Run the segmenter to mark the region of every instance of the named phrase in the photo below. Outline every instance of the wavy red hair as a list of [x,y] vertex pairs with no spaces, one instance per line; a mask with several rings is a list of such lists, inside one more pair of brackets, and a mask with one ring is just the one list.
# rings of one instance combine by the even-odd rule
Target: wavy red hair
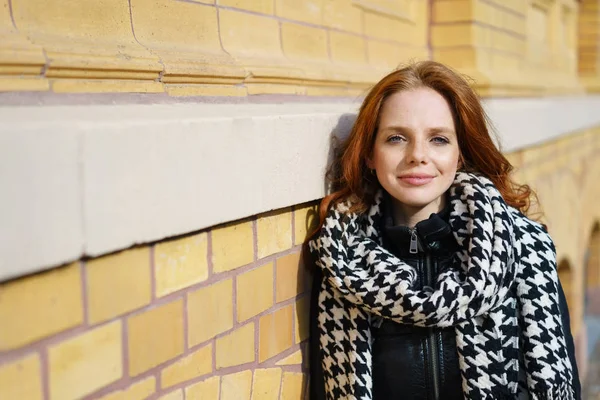
[[329,207],[341,201],[351,198],[353,204],[351,211],[360,213],[365,212],[372,203],[376,192],[381,187],[369,170],[365,162],[372,153],[382,107],[387,98],[397,92],[425,87],[435,90],[446,99],[454,116],[460,153],[460,171],[478,172],[489,178],[500,192],[506,203],[526,213],[529,208],[532,192],[528,185],[519,185],[510,178],[513,167],[496,146],[490,134],[489,126],[491,125],[478,96],[463,77],[445,65],[432,61],[422,61],[392,72],[379,81],[370,91],[364,100],[349,136],[336,151],[336,155],[327,175],[334,191],[322,200],[319,212],[319,231]]

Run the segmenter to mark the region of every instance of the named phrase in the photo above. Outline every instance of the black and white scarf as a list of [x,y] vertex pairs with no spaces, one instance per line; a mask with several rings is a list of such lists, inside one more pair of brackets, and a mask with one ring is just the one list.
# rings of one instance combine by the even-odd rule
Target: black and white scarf
[[575,399],[572,384],[572,368],[567,352],[559,308],[555,247],[545,229],[506,204],[490,180],[478,175],[459,172],[449,192],[451,209],[449,223],[459,247],[452,266],[440,273],[434,288],[414,289],[417,278],[416,270],[383,248],[379,229],[381,217],[381,193],[366,214],[349,213],[349,202],[341,203],[330,209],[319,235],[309,242],[309,247],[325,277],[319,295],[318,320],[324,379],[328,399],[372,399],[371,358],[371,325],[380,317],[401,323],[424,327],[454,327],[465,399]]

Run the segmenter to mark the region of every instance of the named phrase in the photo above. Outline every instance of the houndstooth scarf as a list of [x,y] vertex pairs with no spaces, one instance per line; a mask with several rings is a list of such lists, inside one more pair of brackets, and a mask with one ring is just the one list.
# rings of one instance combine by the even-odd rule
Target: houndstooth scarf
[[349,202],[340,203],[329,211],[319,235],[309,242],[309,247],[326,278],[320,289],[318,319],[324,379],[328,399],[356,399],[367,400],[372,398],[371,362],[371,325],[379,317],[423,327],[454,327],[465,399],[573,399],[572,368],[567,353],[558,303],[558,280],[554,245],[544,228],[505,203],[498,191],[488,179],[477,175],[459,172],[449,192],[451,209],[449,223],[459,247],[451,267],[441,272],[433,289],[413,290],[417,277],[416,270],[383,248],[378,228],[381,217],[381,193],[366,214],[348,213]]

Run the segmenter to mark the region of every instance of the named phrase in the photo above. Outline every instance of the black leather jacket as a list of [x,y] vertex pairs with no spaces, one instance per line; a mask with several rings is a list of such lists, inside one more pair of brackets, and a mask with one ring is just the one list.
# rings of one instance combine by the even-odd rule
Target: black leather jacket
[[[373,329],[373,347],[372,351],[373,371],[373,400],[454,400],[463,399],[454,328],[422,328],[384,320],[378,328]],[[457,246],[447,221],[448,209],[417,224],[415,229],[393,225],[390,212],[385,213],[381,229],[384,247],[397,256],[416,268],[419,276],[418,287],[433,286],[438,273],[447,266]],[[322,400],[326,398],[322,369],[318,336],[317,311],[318,290],[314,290],[311,301],[310,336],[311,400]],[[559,284],[560,307],[570,360],[574,368],[576,399],[580,399],[580,384],[575,362],[573,340],[570,330],[569,315],[563,291]],[[320,288],[323,277],[318,269],[315,273],[313,289]]]

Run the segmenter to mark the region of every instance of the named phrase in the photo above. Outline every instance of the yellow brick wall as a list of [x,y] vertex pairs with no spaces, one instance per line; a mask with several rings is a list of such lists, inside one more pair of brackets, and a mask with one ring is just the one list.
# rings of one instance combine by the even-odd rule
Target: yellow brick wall
[[383,75],[400,64],[412,60],[435,59],[455,67],[474,78],[474,86],[484,95],[531,95],[579,92],[582,81],[589,90],[595,90],[600,73],[598,60],[600,41],[598,27],[599,0],[416,0],[205,0],[201,1],[133,0],[129,3],[118,0],[0,0],[0,91],[39,91],[91,93],[116,92],[165,93],[172,96],[241,96],[270,93],[303,95],[352,96],[360,95]]
[[301,245],[314,220],[315,203],[309,203],[288,208],[219,226],[190,235],[75,263],[35,275],[0,283],[0,399],[36,399],[59,400],[90,398],[135,400],[149,397],[165,399],[282,399],[299,400],[307,397],[308,292],[311,282],[301,256]]

